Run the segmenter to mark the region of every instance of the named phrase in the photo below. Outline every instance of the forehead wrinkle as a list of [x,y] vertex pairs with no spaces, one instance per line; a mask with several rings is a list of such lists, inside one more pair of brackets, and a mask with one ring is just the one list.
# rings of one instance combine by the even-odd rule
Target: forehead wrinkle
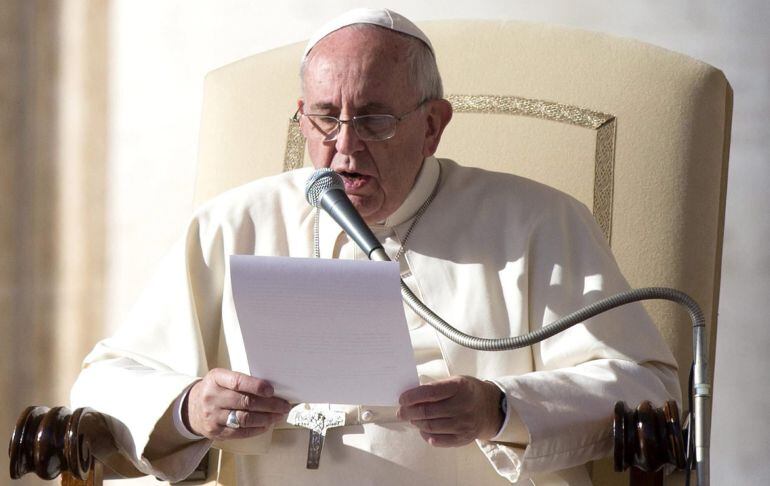
[[319,56],[307,73],[306,88],[318,88],[311,91],[321,99],[310,99],[310,107],[337,107],[343,100],[351,106],[357,109],[392,109],[394,100],[394,89],[398,94],[408,88],[397,79],[394,84],[393,75],[375,68],[361,67],[361,63],[355,59],[355,63],[344,60],[324,59]]
[[352,54],[352,57],[360,57],[362,53],[371,53],[376,61],[385,57],[394,62],[402,62],[407,58],[410,48],[410,42],[402,35],[379,26],[367,25],[368,28],[360,29],[361,25],[354,25],[342,28],[329,34],[318,42],[307,56],[311,57],[316,52],[327,50],[343,56]]
[[377,27],[363,30],[343,28],[322,39],[309,53],[303,79],[303,91],[311,109],[341,112],[345,117],[360,114],[393,114],[406,108],[408,104],[414,103],[411,94],[419,95],[410,81],[409,42],[401,36]]
[[404,68],[408,67],[409,53],[409,43],[402,36],[379,27],[374,27],[364,30],[344,28],[330,34],[321,40],[310,52],[308,56],[308,66],[309,70],[317,69],[316,64],[317,59],[325,59],[328,64],[343,66],[350,71],[355,71],[357,75],[378,70],[388,72],[397,67]]

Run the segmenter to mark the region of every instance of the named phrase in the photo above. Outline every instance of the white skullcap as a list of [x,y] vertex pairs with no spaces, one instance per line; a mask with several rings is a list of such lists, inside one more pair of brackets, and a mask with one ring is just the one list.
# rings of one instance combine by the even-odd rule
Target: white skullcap
[[328,35],[342,28],[355,24],[371,24],[408,35],[417,38],[427,45],[433,55],[435,56],[431,42],[424,33],[411,21],[405,17],[391,10],[387,9],[358,8],[349,11],[331,20],[324,25],[310,38],[302,56],[302,60],[304,61],[311,49],[322,39]]

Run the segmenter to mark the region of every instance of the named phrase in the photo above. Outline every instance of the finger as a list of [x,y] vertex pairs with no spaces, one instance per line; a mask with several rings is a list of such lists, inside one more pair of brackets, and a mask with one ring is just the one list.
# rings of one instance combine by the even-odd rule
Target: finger
[[291,407],[288,401],[277,397],[265,398],[224,389],[213,399],[213,404],[217,407],[227,410],[240,410],[258,412],[266,412],[282,414],[288,413]]
[[273,413],[275,414],[284,415],[288,413],[292,407],[289,402],[281,398],[276,397],[268,398],[264,398],[251,396],[248,396],[240,401],[247,404],[246,410],[253,412]]
[[229,427],[226,425],[231,411],[223,410],[219,414],[214,425],[206,436],[212,439],[219,440],[223,440],[241,437],[249,437],[263,433],[270,429],[270,427],[281,420],[283,416],[279,414],[266,414],[253,412],[235,411],[238,427]]
[[434,402],[447,399],[455,395],[459,389],[459,385],[457,381],[444,380],[433,383],[419,386],[402,393],[399,399],[400,406],[409,406],[417,403],[430,402]]
[[[284,419],[285,415],[276,413],[249,412],[241,411],[236,411],[236,416],[238,420],[240,428],[261,428],[265,429]],[[228,413],[222,422],[222,424],[226,423]]]
[[440,434],[465,435],[473,432],[473,427],[470,423],[453,418],[440,418],[442,419],[418,420],[412,420],[411,424],[418,428],[422,432],[433,434]]
[[419,432],[423,439],[431,445],[437,447],[455,447],[469,443],[473,440],[461,436],[450,434],[432,434],[424,432]]
[[257,378],[241,373],[223,369],[216,369],[211,372],[215,383],[220,387],[235,391],[254,395],[267,398],[272,396],[274,392],[273,386],[266,380]]
[[432,419],[449,418],[456,415],[455,407],[450,403],[446,401],[421,403],[410,406],[403,406],[398,409],[397,416],[402,420],[408,420],[406,421]]

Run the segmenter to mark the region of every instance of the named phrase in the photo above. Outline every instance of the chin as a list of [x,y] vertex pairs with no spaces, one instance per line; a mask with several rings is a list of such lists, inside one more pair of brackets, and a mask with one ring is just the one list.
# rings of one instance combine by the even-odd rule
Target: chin
[[361,196],[349,195],[349,197],[354,207],[365,221],[370,224],[377,221],[377,213],[379,213],[379,208],[373,207],[374,206],[371,201],[367,201],[367,198]]

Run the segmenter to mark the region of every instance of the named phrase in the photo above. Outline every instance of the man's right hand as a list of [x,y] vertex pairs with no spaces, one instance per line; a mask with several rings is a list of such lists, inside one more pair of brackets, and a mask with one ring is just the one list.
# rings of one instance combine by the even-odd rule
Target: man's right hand
[[[182,416],[186,426],[193,432],[212,440],[221,440],[251,437],[266,432],[269,427],[285,418],[291,407],[286,400],[273,396],[274,391],[272,386],[268,381],[224,369],[213,369],[206,374],[202,380],[193,385],[182,408]],[[224,425],[231,410],[235,410],[241,428],[229,428]]]

